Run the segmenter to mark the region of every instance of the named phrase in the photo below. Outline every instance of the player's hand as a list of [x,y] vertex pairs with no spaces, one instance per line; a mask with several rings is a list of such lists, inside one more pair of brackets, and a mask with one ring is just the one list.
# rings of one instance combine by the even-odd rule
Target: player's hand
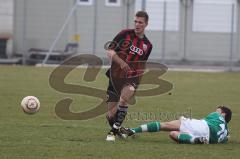
[[112,59],[113,57],[113,56],[117,53],[113,50],[108,49],[107,51],[106,49],[106,53],[109,58]]
[[114,50],[108,49],[110,50],[106,50],[107,55],[110,59],[119,64],[121,69],[126,72],[130,70],[131,70],[131,69],[128,64],[119,57]]
[[131,70],[131,69],[127,63],[123,61],[122,61],[120,65],[120,67],[123,71],[127,72],[127,71]]

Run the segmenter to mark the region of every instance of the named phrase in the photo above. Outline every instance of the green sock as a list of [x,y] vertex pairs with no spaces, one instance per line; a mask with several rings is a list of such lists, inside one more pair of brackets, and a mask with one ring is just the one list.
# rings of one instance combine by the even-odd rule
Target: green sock
[[160,122],[149,122],[149,123],[141,125],[141,126],[134,128],[131,129],[136,133],[147,132],[155,132],[160,131]]
[[194,138],[190,135],[188,134],[180,134],[178,137],[179,144],[180,143],[185,143],[189,144],[193,143],[192,139]]

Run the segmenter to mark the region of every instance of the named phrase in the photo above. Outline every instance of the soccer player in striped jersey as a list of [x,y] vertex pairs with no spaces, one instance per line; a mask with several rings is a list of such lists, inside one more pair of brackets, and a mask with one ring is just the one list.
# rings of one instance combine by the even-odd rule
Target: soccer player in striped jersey
[[135,14],[134,23],[134,29],[126,29],[117,34],[110,45],[106,49],[107,56],[111,59],[111,68],[105,73],[109,79],[109,85],[107,91],[107,98],[108,96],[107,104],[108,106],[107,119],[111,129],[107,136],[106,141],[115,141],[115,136],[117,135],[121,137],[121,134],[119,130],[124,120],[127,113],[128,104],[133,98],[135,92],[139,84],[141,78],[143,74],[146,61],[147,61],[152,49],[152,44],[148,39],[145,34],[145,28],[147,27],[149,18],[147,13],[144,11],[139,11]]
[[228,141],[229,133],[227,124],[228,124],[231,119],[232,113],[232,112],[228,107],[224,106],[219,106],[216,110],[216,111],[209,114],[204,118],[200,120],[195,119],[191,119],[182,117],[178,120],[176,120],[168,122],[150,122],[146,124],[144,124],[138,127],[129,129],[130,128],[121,128],[121,132],[128,135],[128,136],[132,136],[136,134],[137,133],[147,132],[170,131],[169,135],[171,139],[179,143],[200,144],[208,144],[225,143]]

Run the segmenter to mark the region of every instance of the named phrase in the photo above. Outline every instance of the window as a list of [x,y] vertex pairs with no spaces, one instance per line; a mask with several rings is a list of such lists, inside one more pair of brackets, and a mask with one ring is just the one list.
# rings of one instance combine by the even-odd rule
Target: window
[[223,32],[227,33],[229,32],[236,31],[237,11],[237,5],[235,1],[233,0],[195,0],[193,8],[194,8],[193,13],[193,31],[196,32]]
[[78,0],[78,5],[92,5],[93,1],[92,3],[92,0]]
[[120,0],[105,0],[105,5],[108,6],[119,7],[121,5]]
[[[145,8],[149,15],[149,23],[147,28],[145,29],[149,30],[162,31],[160,30],[173,31],[178,31],[179,29],[179,8],[180,4],[179,0],[146,0]],[[137,0],[135,4],[135,10],[137,11],[142,10],[143,4],[143,0]]]

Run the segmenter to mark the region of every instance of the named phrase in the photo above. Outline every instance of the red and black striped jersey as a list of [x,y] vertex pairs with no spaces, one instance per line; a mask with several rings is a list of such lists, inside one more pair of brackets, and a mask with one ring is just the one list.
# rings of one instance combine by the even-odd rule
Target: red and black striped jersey
[[[130,77],[139,76],[143,71],[146,61],[147,61],[152,49],[152,45],[151,43],[145,35],[141,38],[136,35],[134,29],[125,29],[118,33],[114,39],[113,40],[113,44],[115,45],[110,45],[110,49],[114,49],[118,56],[128,64],[132,70],[127,73],[127,75],[125,72],[125,76]],[[123,73],[120,69],[120,68],[117,64],[113,62],[111,68],[112,69],[113,69],[115,73]]]
[[[152,45],[151,43],[145,35],[141,38],[136,35],[134,29],[127,29],[123,30],[119,33],[117,35],[112,41],[118,45],[114,49],[119,56],[123,60],[126,62],[141,61],[147,61],[152,49]],[[122,56],[123,53],[126,56]]]

